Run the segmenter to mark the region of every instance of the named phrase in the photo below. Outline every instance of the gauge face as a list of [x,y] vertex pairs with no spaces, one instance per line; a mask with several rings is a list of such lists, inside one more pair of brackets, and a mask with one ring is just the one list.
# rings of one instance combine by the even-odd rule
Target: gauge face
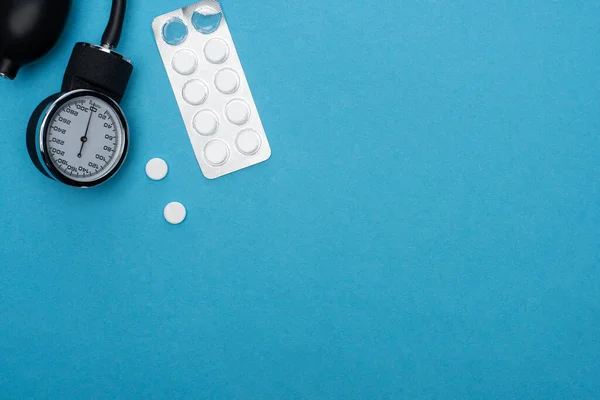
[[127,140],[127,134],[122,114],[116,105],[111,104],[99,95],[67,95],[62,101],[58,101],[47,119],[44,138],[44,145],[47,158],[55,169],[67,179],[84,185],[90,183],[99,181],[111,174],[121,165]]

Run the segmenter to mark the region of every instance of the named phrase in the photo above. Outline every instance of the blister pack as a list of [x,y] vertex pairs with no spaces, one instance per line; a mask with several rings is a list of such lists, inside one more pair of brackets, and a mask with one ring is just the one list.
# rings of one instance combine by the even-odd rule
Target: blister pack
[[257,109],[220,4],[215,0],[204,0],[197,3],[157,17],[152,24],[156,41],[197,159],[206,178],[213,179],[267,160],[272,153]]

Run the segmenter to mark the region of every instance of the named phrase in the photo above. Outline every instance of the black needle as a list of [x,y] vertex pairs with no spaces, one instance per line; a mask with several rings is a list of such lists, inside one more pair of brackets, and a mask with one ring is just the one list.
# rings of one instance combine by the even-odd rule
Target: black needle
[[93,112],[93,107],[91,107],[90,115],[85,132],[84,136],[82,137],[81,138],[82,145],[81,146],[80,151],[77,156],[79,158],[83,157],[82,156],[82,151],[84,146],[87,141],[87,137],[91,121],[94,111]]

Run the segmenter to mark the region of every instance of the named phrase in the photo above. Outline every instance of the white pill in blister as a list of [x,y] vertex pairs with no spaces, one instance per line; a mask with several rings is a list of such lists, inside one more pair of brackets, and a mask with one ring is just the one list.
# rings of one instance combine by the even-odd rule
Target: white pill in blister
[[208,41],[205,46],[204,51],[205,56],[208,61],[214,64],[220,64],[226,61],[229,55],[229,49],[227,43],[221,39],[215,38]]
[[204,149],[204,155],[208,163],[214,166],[219,166],[224,164],[228,160],[229,156],[229,150],[226,144],[221,141],[214,140],[208,143],[207,143]]
[[225,94],[232,94],[238,89],[239,85],[239,77],[237,73],[231,69],[227,68],[218,72],[215,78],[215,85],[217,89],[221,92]]
[[226,115],[228,120],[233,123],[237,125],[243,125],[249,120],[250,116],[250,108],[248,104],[243,100],[239,99],[235,99],[228,104],[226,108]]
[[159,158],[150,159],[146,165],[146,173],[149,178],[153,180],[157,181],[161,180],[165,178],[168,172],[168,165],[163,159]]
[[216,115],[212,111],[208,110],[202,110],[196,114],[193,120],[193,126],[196,131],[200,134],[204,136],[209,136],[213,134],[217,131],[219,123]]
[[260,137],[257,132],[251,129],[247,129],[242,131],[237,135],[235,143],[237,148],[242,154],[247,155],[252,155],[256,153],[260,149],[261,143]]
[[171,224],[175,225],[180,224],[185,220],[187,213],[186,209],[184,205],[178,202],[171,202],[165,207],[164,212],[164,218]]
[[172,66],[175,71],[182,75],[188,75],[192,74],[196,70],[198,63],[197,57],[192,51],[188,50],[179,50],[173,57],[172,62]]
[[203,104],[206,100],[208,96],[208,88],[206,84],[199,80],[191,80],[184,85],[182,92],[183,97],[186,102],[192,105],[198,105]]

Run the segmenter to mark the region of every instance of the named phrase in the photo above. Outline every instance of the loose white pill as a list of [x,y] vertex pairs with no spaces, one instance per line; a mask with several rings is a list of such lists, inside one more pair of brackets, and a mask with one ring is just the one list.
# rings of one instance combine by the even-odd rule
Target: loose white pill
[[239,99],[235,99],[228,104],[226,108],[226,115],[228,120],[233,123],[237,125],[242,125],[246,123],[250,117],[250,108],[247,103],[243,100]]
[[159,158],[153,158],[147,162],[146,167],[146,173],[149,178],[153,180],[157,181],[161,180],[165,178],[168,172],[168,165],[163,159]]
[[164,218],[171,224],[175,225],[180,224],[185,220],[187,213],[186,209],[184,205],[178,202],[171,202],[165,207],[164,212]]
[[208,96],[208,88],[206,84],[199,80],[191,80],[184,85],[182,92],[183,97],[186,102],[192,105],[198,105],[203,104],[206,100]]
[[215,133],[218,129],[219,123],[218,118],[212,111],[208,110],[202,110],[196,114],[193,120],[193,126],[196,131],[200,134],[204,136],[209,136]]
[[229,150],[226,144],[221,141],[215,140],[207,143],[204,149],[204,155],[208,163],[214,166],[219,166],[225,164],[229,157]]
[[172,62],[172,66],[175,71],[182,75],[188,75],[192,74],[196,70],[198,63],[197,57],[192,51],[188,50],[179,50],[173,57]]
[[239,84],[239,77],[237,73],[231,69],[227,68],[218,72],[215,78],[215,85],[218,90],[222,93],[227,94],[231,94],[238,90]]
[[242,154],[247,155],[252,155],[256,153],[260,149],[261,143],[260,137],[257,132],[251,129],[247,129],[242,131],[237,135],[235,143],[237,148]]
[[229,48],[226,42],[221,39],[215,38],[207,42],[204,48],[204,55],[208,61],[214,64],[220,64],[226,61],[229,55]]

